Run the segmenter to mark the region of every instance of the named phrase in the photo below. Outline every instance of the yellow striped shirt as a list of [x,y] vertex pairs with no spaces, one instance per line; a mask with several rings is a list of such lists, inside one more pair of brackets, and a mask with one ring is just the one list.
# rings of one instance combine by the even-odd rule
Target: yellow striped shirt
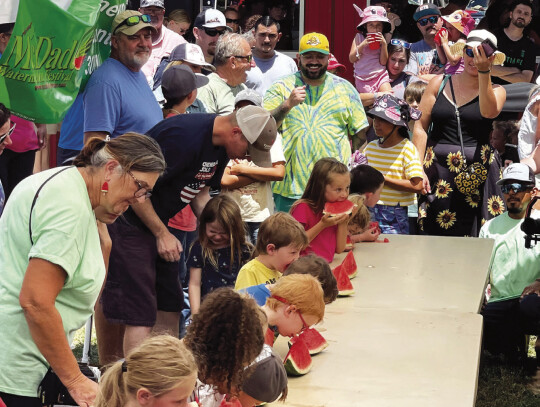
[[[364,153],[368,160],[368,164],[380,171],[384,175],[390,178],[398,180],[409,180],[415,177],[423,178],[423,173],[422,166],[419,159],[417,150],[413,143],[404,138],[399,144],[389,148],[384,148],[380,147],[377,140],[370,142],[365,148]],[[409,192],[399,191],[385,184],[382,191],[378,204],[393,206],[407,206],[414,204],[414,193]]]

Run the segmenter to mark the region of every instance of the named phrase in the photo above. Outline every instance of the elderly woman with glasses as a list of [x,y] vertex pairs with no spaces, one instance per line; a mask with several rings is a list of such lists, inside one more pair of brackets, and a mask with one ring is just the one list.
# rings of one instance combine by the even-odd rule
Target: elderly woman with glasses
[[75,333],[92,314],[105,277],[111,245],[105,224],[113,223],[130,205],[147,199],[158,177],[164,172],[166,165],[159,146],[152,138],[135,133],[128,133],[111,140],[90,139],[74,162],[74,166],[56,168],[36,174],[25,179],[15,188],[0,220],[0,268],[2,275],[0,282],[0,350],[0,398],[9,406],[41,406],[37,389],[50,367],[79,406],[91,406],[97,393],[97,385],[82,374],[69,345]]
[[500,189],[496,184],[500,176],[500,156],[490,145],[489,138],[493,120],[499,115],[506,99],[506,93],[503,87],[491,84],[491,65],[501,59],[497,53],[487,57],[482,42],[488,39],[496,46],[497,38],[486,30],[474,30],[469,33],[463,54],[465,71],[451,76],[437,76],[430,81],[419,105],[423,117],[415,123],[413,141],[424,161],[424,186],[426,194],[419,199],[419,227],[425,234],[453,236],[477,236],[482,225],[488,220],[504,212],[505,206]]

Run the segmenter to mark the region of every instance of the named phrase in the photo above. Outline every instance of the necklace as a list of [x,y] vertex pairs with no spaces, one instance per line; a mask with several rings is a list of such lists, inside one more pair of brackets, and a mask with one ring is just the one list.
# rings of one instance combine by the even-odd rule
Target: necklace
[[176,113],[178,115],[182,114],[176,110],[171,108],[170,111]]

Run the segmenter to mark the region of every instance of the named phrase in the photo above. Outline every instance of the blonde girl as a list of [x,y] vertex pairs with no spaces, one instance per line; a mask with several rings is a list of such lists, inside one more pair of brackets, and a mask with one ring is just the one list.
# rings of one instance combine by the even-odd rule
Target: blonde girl
[[312,173],[307,183],[305,191],[300,200],[296,201],[291,210],[291,215],[304,226],[309,242],[308,250],[324,258],[329,262],[333,261],[334,254],[343,252],[346,245],[348,214],[343,214],[335,216],[328,214],[323,215],[323,210],[326,203],[346,200],[349,194],[350,176],[347,166],[334,158],[322,158],[314,165]]
[[245,228],[238,205],[230,196],[223,194],[210,200],[203,210],[199,219],[199,237],[192,245],[187,264],[190,273],[189,284],[189,297],[192,314],[197,314],[199,309],[202,297],[217,288],[227,286],[234,286],[239,270],[250,259],[252,246],[247,242]]
[[124,361],[119,361],[109,367],[101,379],[95,407],[134,407],[156,405],[174,405],[180,407],[186,407],[188,398],[192,395],[197,379],[197,365],[191,352],[179,339],[166,335],[160,335],[147,339],[129,353]]

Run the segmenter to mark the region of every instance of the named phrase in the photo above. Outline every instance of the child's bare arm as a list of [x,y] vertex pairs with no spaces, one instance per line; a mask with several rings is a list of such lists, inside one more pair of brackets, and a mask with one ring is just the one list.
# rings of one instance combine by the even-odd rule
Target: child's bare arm
[[231,175],[231,167],[226,167],[224,174],[222,177],[221,184],[222,188],[230,189],[234,189],[243,187],[255,182],[255,180],[245,175]]
[[408,180],[400,180],[391,178],[385,175],[385,185],[397,190],[406,192],[421,193],[423,188],[423,183],[421,177],[414,177]]
[[356,43],[356,36],[353,40],[349,56],[350,63],[354,63],[361,59],[362,54],[364,49],[367,44],[367,39],[365,39],[359,44]]
[[196,268],[190,267],[190,278],[188,288],[189,298],[191,313],[194,315],[198,313],[200,307],[201,291],[201,280],[202,268]]
[[230,168],[230,172],[232,175],[249,177],[255,180],[264,182],[267,181],[279,181],[283,180],[285,173],[285,167],[283,161],[278,163],[273,163],[271,167],[265,167],[251,166],[243,164],[233,164]]
[[348,214],[344,214],[333,216],[329,214],[325,214],[318,223],[308,230],[305,231],[308,237],[308,241],[310,242],[315,239],[316,236],[323,230],[328,227],[336,225],[345,220],[348,220],[349,216]]
[[345,250],[347,234],[348,234],[347,223],[349,215],[348,214],[345,220],[338,224],[336,239],[336,253],[341,253]]
[[443,47],[439,45],[436,45],[436,51],[440,61],[441,61],[442,64],[446,64],[447,62],[447,55]]
[[387,42],[384,35],[380,33],[377,34],[380,36],[380,53],[379,60],[380,64],[386,67],[389,55],[388,54]]

